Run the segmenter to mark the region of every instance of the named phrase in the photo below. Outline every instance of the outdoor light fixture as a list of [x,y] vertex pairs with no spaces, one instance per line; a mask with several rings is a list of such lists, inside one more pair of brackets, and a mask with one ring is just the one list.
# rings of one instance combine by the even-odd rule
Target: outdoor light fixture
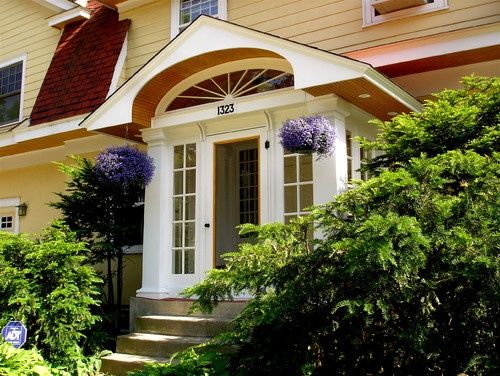
[[27,210],[27,205],[24,203],[21,204],[16,206],[16,207],[18,210],[18,216],[26,216]]
[[372,97],[371,96],[371,95],[367,93],[363,93],[357,96],[360,98],[365,99]]
[[394,116],[398,114],[398,113],[394,111],[389,111],[391,112],[387,112],[387,115],[392,116]]

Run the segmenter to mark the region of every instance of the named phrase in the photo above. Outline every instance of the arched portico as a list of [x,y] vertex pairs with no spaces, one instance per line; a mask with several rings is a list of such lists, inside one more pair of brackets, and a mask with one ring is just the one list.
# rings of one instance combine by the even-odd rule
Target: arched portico
[[[348,139],[357,134],[373,137],[375,131],[365,124],[370,116],[387,118],[387,112],[418,109],[419,103],[387,79],[365,64],[208,17],[201,17],[153,58],[83,123],[88,129],[120,135],[142,134],[142,141],[148,144],[148,153],[155,159],[156,173],[146,192],[142,288],[137,292],[138,296],[158,299],[178,296],[182,289],[200,280],[208,269],[221,265],[221,253],[235,248],[240,240],[234,230],[235,226],[246,221],[261,223],[286,220],[305,213],[308,206],[325,202],[346,187],[349,166],[359,164],[360,150]],[[327,116],[336,128],[335,151],[331,156],[317,161],[309,156],[285,154],[278,141],[277,130],[285,119],[317,113]]]

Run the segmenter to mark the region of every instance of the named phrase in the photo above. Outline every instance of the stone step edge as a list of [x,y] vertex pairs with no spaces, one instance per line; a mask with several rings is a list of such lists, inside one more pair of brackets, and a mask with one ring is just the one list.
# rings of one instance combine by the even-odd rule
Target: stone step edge
[[139,355],[122,353],[112,353],[101,358],[101,360],[106,360],[119,362],[139,364],[143,364],[148,362],[159,363],[168,363],[170,360],[170,358],[164,357],[155,357],[143,355]]
[[225,317],[211,317],[197,316],[175,315],[141,315],[136,317],[136,320],[140,319],[147,320],[157,320],[174,321],[197,322],[221,322],[228,323],[233,321],[233,319]]

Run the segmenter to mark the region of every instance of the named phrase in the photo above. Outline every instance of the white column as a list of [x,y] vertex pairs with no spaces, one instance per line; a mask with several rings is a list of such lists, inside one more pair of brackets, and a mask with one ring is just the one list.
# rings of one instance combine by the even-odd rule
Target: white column
[[171,147],[167,146],[165,135],[161,130],[152,130],[144,133],[143,137],[148,144],[148,155],[153,158],[155,166],[154,176],[150,184],[146,187],[145,198],[143,257],[142,286],[137,292],[137,296],[154,299],[161,299],[169,296],[168,287],[168,277],[171,273],[171,255],[170,251],[171,228],[168,213],[171,213],[172,207],[171,199],[172,193],[171,174],[168,173],[173,165]]
[[314,205],[323,204],[332,200],[334,196],[347,188],[347,169],[346,150],[345,127],[346,117],[349,116],[349,106],[346,102],[335,96],[325,96],[311,101],[307,104],[309,113],[323,115],[329,119],[335,130],[334,149],[331,155],[314,160],[313,167],[314,184],[313,187]]
[[338,111],[334,111],[334,125],[336,134],[335,136],[333,157],[334,161],[335,189],[334,194],[338,194],[346,190],[348,181],[347,164],[346,132],[346,128],[345,124],[346,120],[346,116]]

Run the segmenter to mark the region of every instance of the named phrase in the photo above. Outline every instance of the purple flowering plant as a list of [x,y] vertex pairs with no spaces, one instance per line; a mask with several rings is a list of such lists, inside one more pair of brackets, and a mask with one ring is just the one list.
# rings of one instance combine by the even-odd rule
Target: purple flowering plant
[[317,153],[319,157],[330,155],[333,149],[335,134],[334,128],[326,117],[319,115],[313,115],[311,116],[302,116],[296,119],[290,119],[285,121],[279,132],[280,142],[285,150],[294,153]]
[[112,146],[106,149],[96,157],[95,170],[98,179],[103,182],[119,185],[126,187],[132,184],[147,185],[152,179],[154,171],[153,159],[143,152],[132,146],[127,145],[125,146]]

